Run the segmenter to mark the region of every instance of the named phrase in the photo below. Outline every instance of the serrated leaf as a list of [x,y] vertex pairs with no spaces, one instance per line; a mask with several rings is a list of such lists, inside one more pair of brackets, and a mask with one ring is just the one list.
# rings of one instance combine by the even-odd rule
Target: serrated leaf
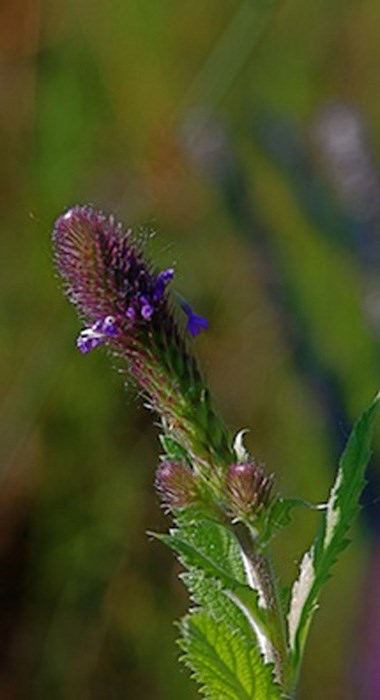
[[[207,577],[218,582],[224,594],[228,596],[244,613],[254,628],[258,627],[263,632],[266,626],[266,614],[259,605],[258,593],[243,581],[235,577],[228,568],[229,558],[221,559],[210,553],[205,546],[206,541],[210,548],[216,548],[212,535],[210,540],[196,543],[185,540],[185,532],[181,530],[168,535],[156,535],[156,537],[168,545],[178,553],[182,562],[187,568],[200,570]],[[208,529],[212,527],[211,521],[207,521]]]
[[221,564],[206,554],[201,549],[185,540],[179,535],[172,534],[166,535],[156,535],[156,537],[165,543],[179,554],[187,567],[195,567],[201,569],[207,575],[216,578],[225,586],[233,590],[242,586],[243,584],[231,575],[228,570],[224,568]]
[[187,587],[192,601],[197,605],[207,610],[217,622],[224,622],[230,631],[230,633],[237,634],[250,645],[257,642],[257,637],[247,617],[236,604],[228,597],[218,581],[211,579],[200,570],[192,567],[181,575],[181,578]]
[[184,618],[182,625],[182,639],[180,644],[185,653],[182,658],[185,663],[192,671],[192,677],[200,683],[202,695],[209,700],[281,700],[280,689],[273,679],[272,665],[265,664],[257,648],[253,645],[247,645],[237,634],[233,635],[224,623],[216,622],[209,613],[203,610],[197,610]]
[[221,523],[209,518],[200,517],[199,513],[192,513],[188,510],[180,513],[176,519],[177,528],[171,531],[172,534],[178,533],[184,539],[199,549],[207,556],[219,562],[223,560],[223,566],[228,570],[229,574],[238,580],[242,583],[246,583],[246,572],[241,553],[241,547],[230,528]]
[[358,420],[353,429],[339,464],[339,468],[315,542],[302,559],[299,578],[294,584],[288,618],[289,640],[293,653],[295,668],[299,664],[313,613],[316,609],[321,588],[330,575],[331,569],[339,554],[348,543],[347,532],[359,508],[359,499],[365,483],[365,470],[371,454],[370,445],[373,425],[379,401],[379,394],[371,405]]
[[[177,519],[181,536],[218,562],[223,562],[223,566],[233,578],[241,584],[246,584],[247,577],[239,544],[233,534],[224,526],[209,519],[200,519],[199,514],[194,518],[188,511]],[[188,588],[193,602],[209,611],[216,620],[225,622],[231,633],[236,633],[247,640],[247,644],[252,644],[256,639],[252,624],[241,610],[226,594],[226,589],[219,579],[214,578],[197,567],[188,565],[188,571],[182,574],[181,577]]]
[[255,640],[263,654],[266,661],[273,661],[274,655],[268,610],[263,604],[260,592],[251,579],[252,573],[246,570],[246,558],[236,537],[232,531],[222,524],[209,519],[195,519],[190,515],[181,513],[177,518],[177,528],[171,530],[170,535],[155,535],[178,553],[181,563],[190,571],[182,577],[186,584],[191,584],[190,592],[195,602],[213,611],[215,619],[222,620],[228,624],[231,632],[236,632],[250,644]]

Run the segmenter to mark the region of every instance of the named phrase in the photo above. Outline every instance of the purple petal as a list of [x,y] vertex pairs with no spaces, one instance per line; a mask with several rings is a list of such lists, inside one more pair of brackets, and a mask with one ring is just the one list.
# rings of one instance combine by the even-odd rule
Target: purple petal
[[208,329],[209,325],[207,319],[196,314],[192,313],[188,318],[187,327],[190,333],[193,337],[198,335],[204,330]]
[[101,322],[99,329],[105,336],[110,337],[117,337],[119,334],[119,330],[115,322],[115,319],[111,316],[106,316]]
[[145,295],[141,295],[140,298],[140,312],[143,319],[149,321],[153,315],[154,309],[150,301]]
[[89,352],[101,344],[109,337],[115,337],[119,335],[119,330],[115,323],[115,319],[111,316],[106,316],[106,318],[100,319],[90,326],[81,331],[77,339],[77,348],[84,354]]
[[79,335],[76,343],[78,348],[83,354],[87,354],[89,352],[94,349],[103,342],[105,336],[96,333],[90,329],[84,329]]
[[158,279],[163,281],[166,285],[171,279],[172,281],[174,274],[174,269],[172,268],[167,268],[167,269],[158,274]]
[[157,301],[161,299],[165,291],[167,285],[174,276],[174,269],[168,268],[160,273],[157,277],[155,289],[153,293],[153,301]]
[[145,320],[149,321],[151,318],[153,314],[153,308],[149,303],[145,303],[141,308],[141,315],[144,319]]

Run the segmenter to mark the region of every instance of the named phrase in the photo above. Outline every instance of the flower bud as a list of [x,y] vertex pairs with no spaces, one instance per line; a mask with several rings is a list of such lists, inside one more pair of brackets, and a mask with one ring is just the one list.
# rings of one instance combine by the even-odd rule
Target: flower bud
[[264,507],[268,505],[272,483],[272,477],[265,474],[262,465],[257,465],[252,461],[233,464],[229,467],[227,475],[227,501],[230,514],[234,517],[238,517],[255,514]]
[[156,473],[156,479],[155,484],[163,505],[169,508],[185,508],[195,504],[198,496],[194,472],[190,467],[183,463],[172,461],[164,461],[159,466]]

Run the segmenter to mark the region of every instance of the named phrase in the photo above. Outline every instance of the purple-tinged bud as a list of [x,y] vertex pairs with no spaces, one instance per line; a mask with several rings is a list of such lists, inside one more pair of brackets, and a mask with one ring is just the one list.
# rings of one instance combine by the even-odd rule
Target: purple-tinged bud
[[188,465],[174,461],[167,461],[160,463],[156,473],[156,487],[163,505],[169,508],[182,509],[195,504],[198,499],[197,487],[194,472]]
[[227,492],[226,497],[229,512],[232,516],[237,518],[255,514],[264,507],[268,505],[272,486],[272,477],[268,477],[265,473],[263,467],[252,462],[245,462],[230,465],[227,475]]

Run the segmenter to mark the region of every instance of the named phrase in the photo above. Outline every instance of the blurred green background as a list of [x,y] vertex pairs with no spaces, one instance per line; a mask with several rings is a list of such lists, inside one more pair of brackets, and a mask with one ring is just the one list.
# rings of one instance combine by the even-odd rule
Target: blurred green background
[[[158,451],[157,429],[132,390],[125,389],[101,349],[83,358],[74,347],[79,321],[63,296],[52,268],[50,234],[54,219],[69,205],[88,202],[117,214],[125,223],[158,231],[151,245],[159,266],[176,265],[176,286],[210,322],[210,330],[194,342],[217,402],[232,432],[248,426],[247,447],[275,473],[280,493],[323,502],[349,425],[379,387],[379,292],[380,6],[376,0],[203,1],[141,0],[94,2],[87,0],[4,0],[0,5],[0,193],[1,199],[0,274],[0,700],[120,700],[131,697],[152,700],[196,699],[196,687],[177,660],[175,620],[185,612],[187,601],[172,554],[146,536],[146,530],[163,530],[170,523],[160,509],[152,486]],[[327,588],[311,634],[298,697],[304,700],[377,700],[371,676],[380,656],[380,621],[376,619],[380,587],[378,462],[375,457],[361,521]],[[298,558],[310,543],[317,521],[315,514],[297,513],[288,540],[279,536],[274,553],[286,584],[296,577]]]

